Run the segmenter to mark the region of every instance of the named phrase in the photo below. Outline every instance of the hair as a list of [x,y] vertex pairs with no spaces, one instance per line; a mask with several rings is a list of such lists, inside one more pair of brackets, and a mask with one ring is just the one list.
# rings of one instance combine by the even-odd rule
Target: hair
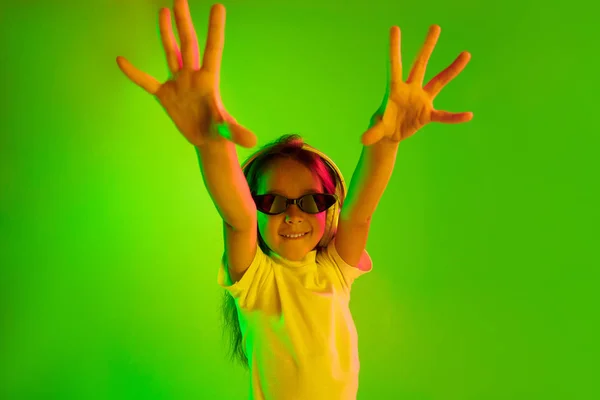
[[[274,161],[280,159],[292,159],[302,164],[311,170],[322,183],[324,193],[332,194],[336,192],[337,175],[317,153],[301,148],[305,143],[301,136],[297,134],[287,134],[263,146],[258,150],[259,156],[243,169],[251,194],[256,196],[260,183],[260,179]],[[235,300],[228,291],[224,290],[222,301],[223,335],[229,335],[229,354],[231,360],[239,362],[244,368],[248,369],[248,361],[242,341],[242,333],[240,328]],[[257,238],[259,247],[267,256],[271,254],[271,250],[267,245],[261,235],[257,224]],[[321,247],[317,245],[316,249],[320,251]],[[344,201],[340,198],[340,203]]]

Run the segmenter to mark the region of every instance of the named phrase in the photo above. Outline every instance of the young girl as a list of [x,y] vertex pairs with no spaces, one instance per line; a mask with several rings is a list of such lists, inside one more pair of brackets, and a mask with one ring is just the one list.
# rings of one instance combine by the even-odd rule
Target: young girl
[[296,135],[285,136],[256,153],[240,169],[234,143],[253,148],[257,138],[228,114],[222,105],[219,93],[219,71],[224,38],[225,8],[218,4],[212,7],[206,49],[201,69],[195,33],[186,0],[175,0],[174,9],[182,47],[180,53],[172,31],[169,9],[161,9],[159,19],[160,30],[172,78],[162,85],[157,80],[138,70],[122,57],[117,58],[118,67],[136,84],[157,97],[182,134],[196,148],[205,184],[224,222],[224,254],[217,282],[226,290],[224,308],[234,353],[250,370],[250,397],[254,399],[355,399],[358,386],[359,361],[356,329],[349,310],[350,290],[353,281],[372,267],[366,251],[357,266],[351,266],[342,260],[335,247],[336,228],[346,189],[342,175],[331,159],[305,143]]
[[341,173],[332,161],[322,153],[302,142],[298,135],[288,135],[266,146],[244,163],[243,170],[258,211],[258,245],[246,271],[239,281],[228,274],[226,256],[219,271],[218,283],[227,290],[224,300],[224,310],[234,352],[242,364],[250,363],[252,398],[295,399],[356,399],[359,367],[356,329],[349,309],[350,291],[353,280],[371,269],[371,261],[366,253],[358,266],[349,266],[338,254],[335,247],[335,236],[339,211],[343,203],[346,188]]
[[205,184],[224,222],[224,254],[217,281],[225,290],[224,309],[234,354],[250,371],[250,397],[257,399],[355,399],[357,394],[359,365],[356,329],[349,308],[350,291],[353,280],[372,269],[370,257],[364,249],[370,218],[385,188],[394,165],[398,143],[412,135],[429,122],[458,123],[471,121],[472,112],[452,113],[433,109],[432,102],[442,88],[458,74],[471,58],[465,51],[448,67],[422,88],[426,65],[440,33],[439,26],[433,25],[406,83],[402,81],[399,27],[391,27],[389,79],[384,101],[372,119],[372,125],[362,138],[364,146],[356,182],[352,180],[346,208],[341,212],[347,190],[341,172],[327,156],[303,142],[298,135],[285,136],[261,149],[239,168],[235,145],[254,147],[256,135],[240,125],[224,109],[219,93],[220,65],[224,39],[225,9],[219,4],[212,6],[206,48],[201,69],[196,37],[186,0],[175,0],[174,10],[182,47],[181,53],[172,32],[169,9],[160,10],[160,31],[172,78],[163,84],[134,67],[122,57],[117,58],[118,67],[135,83],[157,98],[186,139],[196,147]]

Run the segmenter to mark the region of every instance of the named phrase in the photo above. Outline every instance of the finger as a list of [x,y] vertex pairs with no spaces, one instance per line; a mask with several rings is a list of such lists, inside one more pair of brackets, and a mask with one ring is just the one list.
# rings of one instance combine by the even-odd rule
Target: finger
[[141,71],[136,68],[127,60],[124,57],[118,56],[116,60],[119,67],[124,74],[134,83],[143,89],[150,94],[155,95],[161,85],[158,80],[154,78],[146,73]]
[[224,37],[226,14],[226,8],[221,4],[215,4],[211,9],[206,47],[204,52],[202,68],[214,73],[219,73],[220,71],[222,56],[224,45]]
[[401,32],[399,26],[393,26],[390,31],[390,51],[391,71],[391,75],[390,79],[393,86],[394,85],[402,81],[402,71],[401,48]]
[[432,100],[436,97],[443,87],[451,81],[463,70],[470,60],[471,56],[469,52],[462,52],[455,60],[452,64],[437,75],[424,87],[424,91],[430,94]]
[[383,138],[384,134],[384,125],[382,120],[381,120],[366,131],[361,137],[361,141],[364,146],[369,146],[377,142]]
[[199,70],[199,61],[198,46],[196,34],[191,17],[187,0],[175,0],[174,10],[175,14],[175,19],[180,38],[182,51],[183,67],[194,70]]
[[471,121],[473,117],[473,112],[454,113],[438,110],[434,110],[431,115],[431,121],[435,122],[453,124],[463,123]]
[[175,37],[173,32],[170,12],[168,8],[161,8],[159,15],[159,25],[162,42],[165,52],[169,69],[173,76],[182,68],[182,57]]
[[441,29],[438,25],[432,25],[429,30],[426,40],[417,57],[406,82],[407,83],[417,82],[421,88],[424,78],[427,64],[439,37]]
[[256,146],[257,140],[256,136],[251,131],[237,123],[237,122],[222,106],[219,101],[215,98],[211,104],[211,113],[213,117],[213,121],[212,123],[218,134],[226,139],[243,147],[250,148]]

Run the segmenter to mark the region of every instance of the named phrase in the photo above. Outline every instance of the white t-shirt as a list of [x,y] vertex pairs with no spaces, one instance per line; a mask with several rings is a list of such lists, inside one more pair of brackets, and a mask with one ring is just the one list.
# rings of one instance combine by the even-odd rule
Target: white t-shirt
[[276,255],[266,256],[258,246],[254,260],[240,281],[232,285],[226,266],[222,262],[218,275],[218,284],[235,297],[245,352],[249,361],[250,375],[250,398],[257,400],[355,400],[358,387],[359,364],[357,332],[349,308],[351,285],[356,278],[372,269],[372,262],[368,253],[364,252],[359,263],[360,269],[346,264],[335,250],[335,239],[320,253],[315,250],[306,255],[302,261],[290,261]]

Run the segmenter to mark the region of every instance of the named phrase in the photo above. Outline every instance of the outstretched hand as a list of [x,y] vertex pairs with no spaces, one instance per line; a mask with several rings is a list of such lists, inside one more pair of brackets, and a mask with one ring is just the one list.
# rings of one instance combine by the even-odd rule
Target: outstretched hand
[[165,109],[179,130],[192,145],[199,146],[209,140],[224,137],[243,147],[254,147],[257,141],[254,134],[237,123],[225,109],[222,103],[219,91],[221,62],[224,43],[225,19],[225,7],[221,4],[212,5],[206,47],[201,68],[199,62],[199,50],[196,34],[190,14],[187,0],[174,0],[175,19],[181,42],[181,52],[173,33],[169,8],[161,8],[159,15],[159,24],[162,41],[171,74],[171,78],[162,84],[153,77],[139,70],[123,57],[117,57],[117,63],[124,74],[134,83],[156,98]]
[[442,88],[459,74],[470,60],[470,53],[462,52],[451,65],[434,77],[426,86],[422,87],[427,64],[439,37],[441,29],[438,25],[432,25],[429,30],[425,43],[418,56],[406,82],[402,81],[402,72],[400,28],[394,25],[390,31],[390,59],[391,75],[388,67],[388,77],[386,91],[382,104],[372,117],[370,128],[363,135],[361,139],[363,145],[368,146],[383,140],[397,143],[411,136],[425,125],[431,122],[448,123],[462,123],[470,121],[474,114],[470,112],[454,113],[433,109],[433,101]]

